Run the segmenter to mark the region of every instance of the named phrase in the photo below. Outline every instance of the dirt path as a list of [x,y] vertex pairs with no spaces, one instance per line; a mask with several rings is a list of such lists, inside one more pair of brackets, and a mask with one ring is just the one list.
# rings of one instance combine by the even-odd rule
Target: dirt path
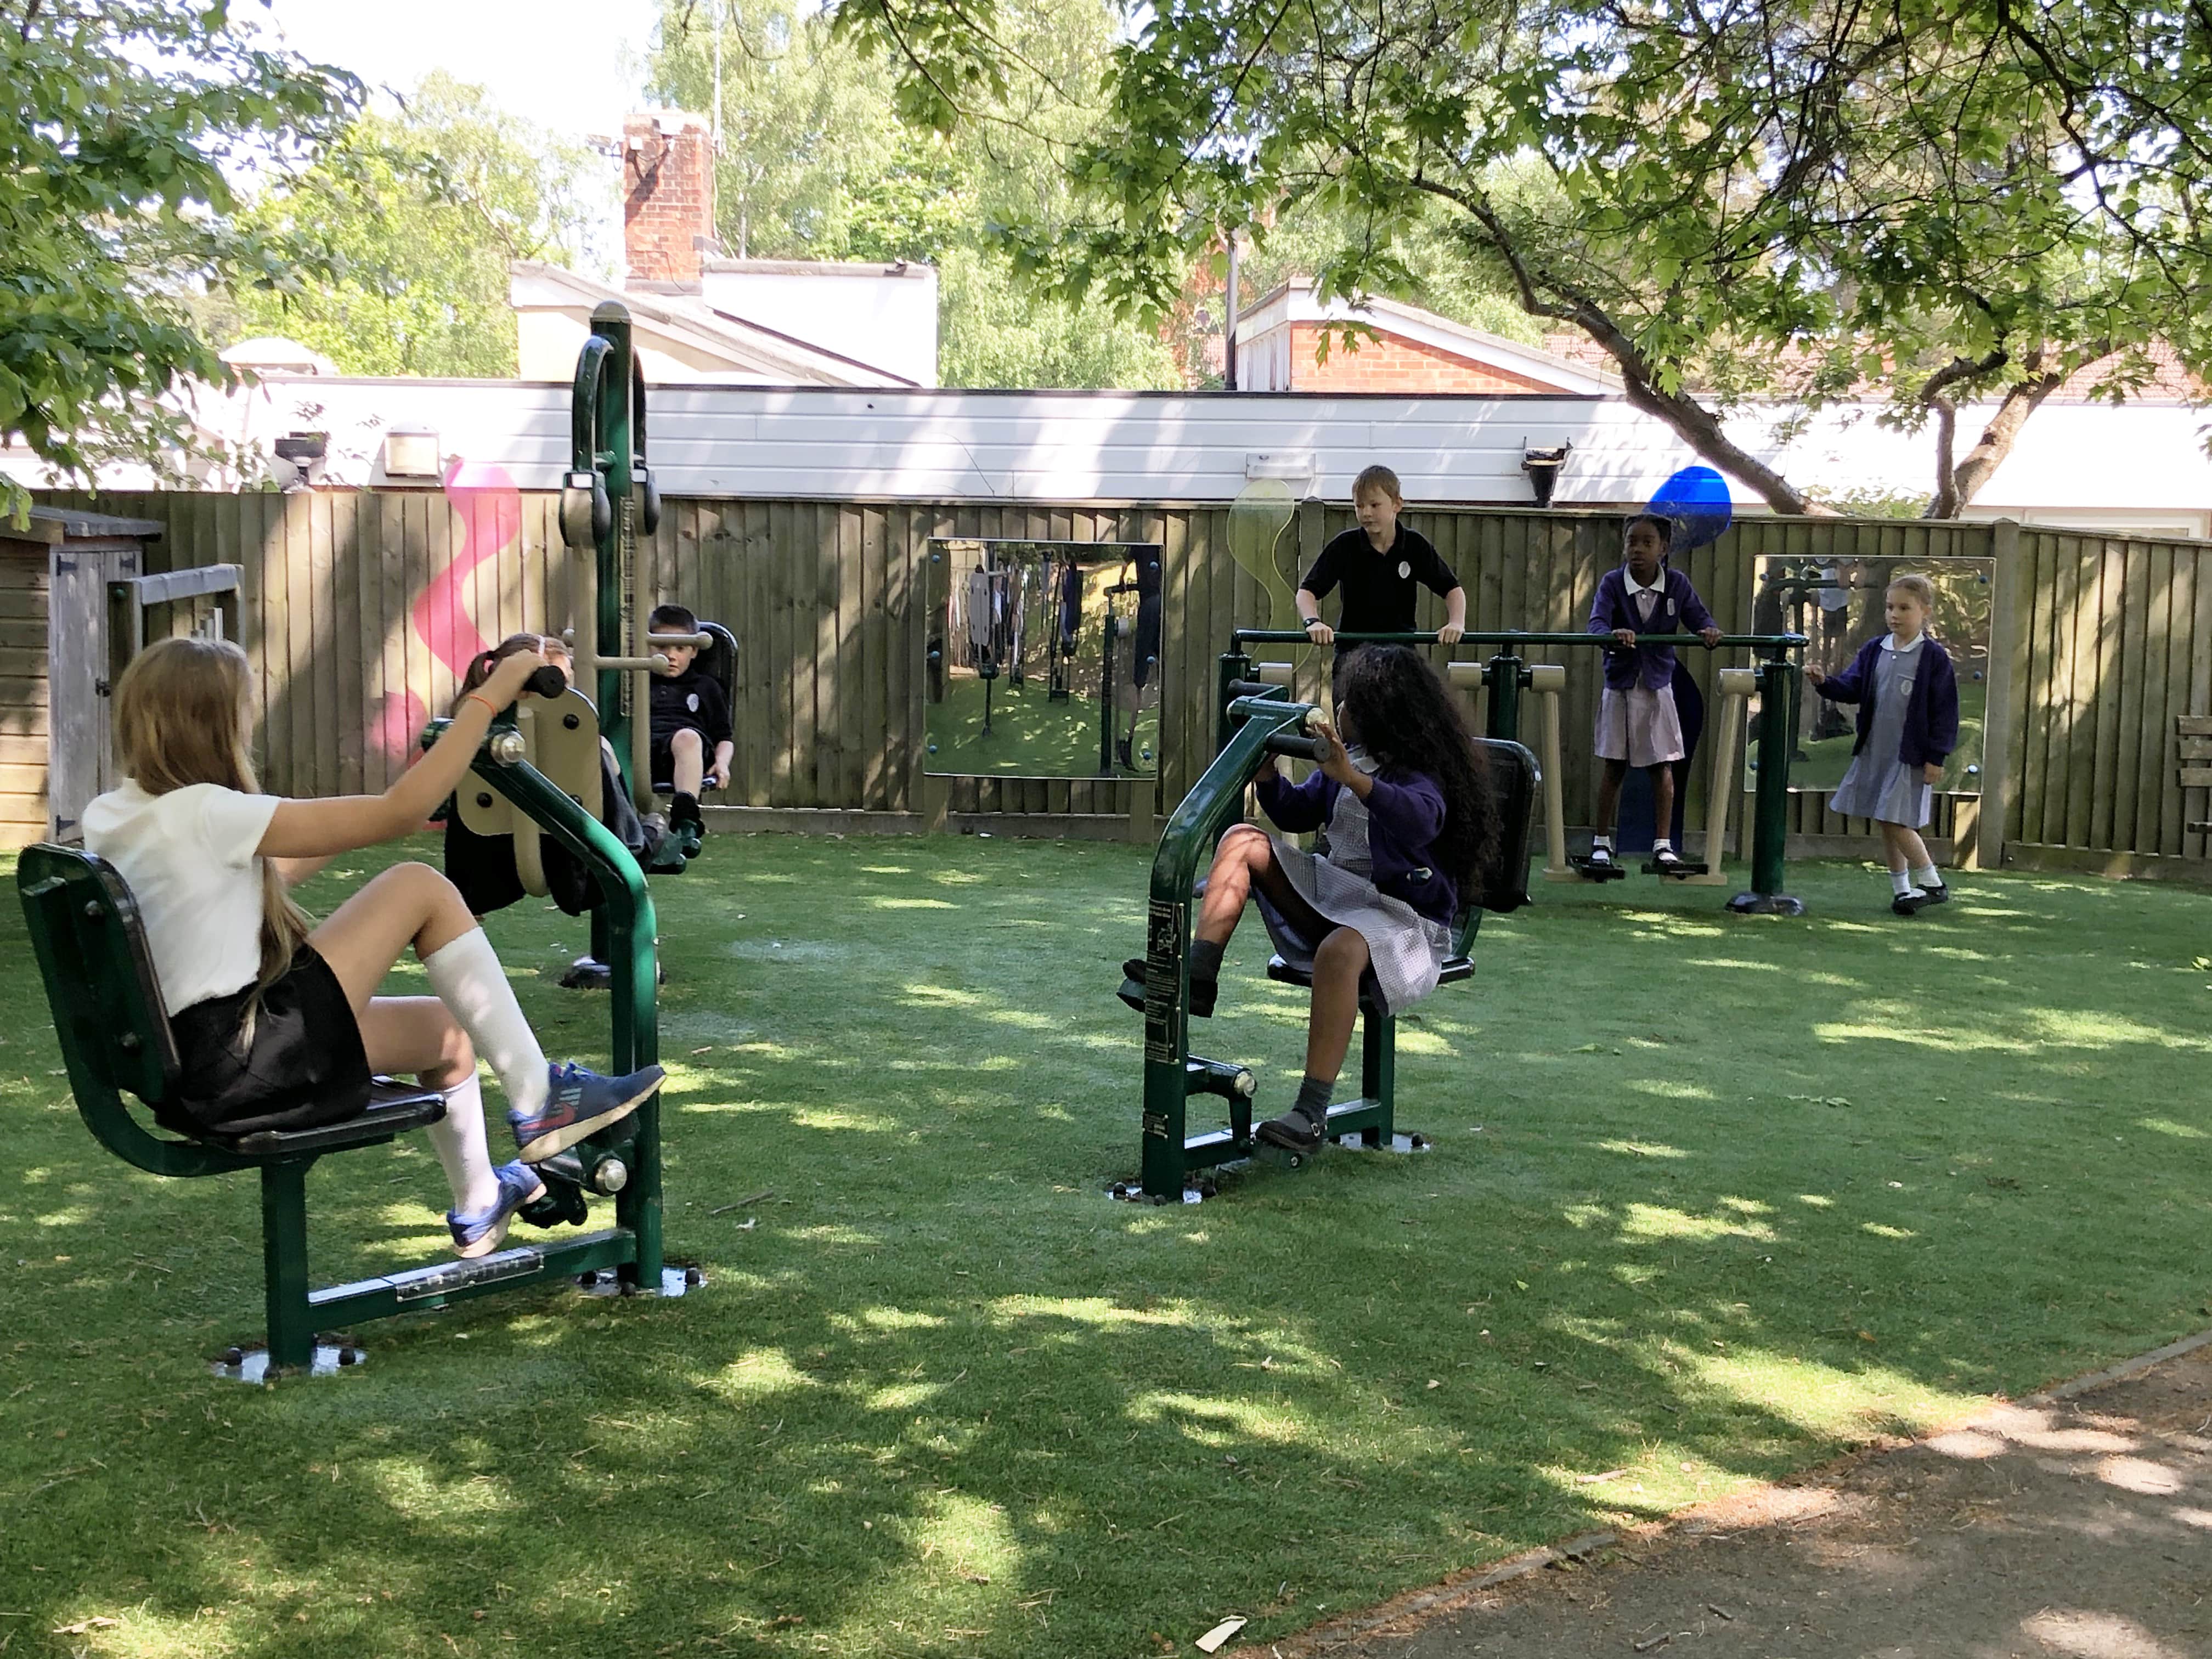
[[2212,1656],[2212,1332],[1917,1443],[1862,1454],[1787,1485],[1761,1487],[1639,1532],[1583,1539],[1278,1644],[1243,1650],[1254,1659],[1446,1659],[1503,1655],[1562,1659],[1643,1654],[1687,1659],[2201,1659]]

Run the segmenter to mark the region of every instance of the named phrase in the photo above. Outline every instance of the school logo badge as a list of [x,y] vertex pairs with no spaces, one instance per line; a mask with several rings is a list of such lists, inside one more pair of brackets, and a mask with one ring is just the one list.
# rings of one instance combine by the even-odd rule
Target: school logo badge
[[686,708],[689,712],[696,713],[700,709],[701,701],[698,693],[695,691],[687,695]]
[[1401,561],[1397,566],[1397,574],[1401,580],[1410,579],[1412,573],[1410,562]]

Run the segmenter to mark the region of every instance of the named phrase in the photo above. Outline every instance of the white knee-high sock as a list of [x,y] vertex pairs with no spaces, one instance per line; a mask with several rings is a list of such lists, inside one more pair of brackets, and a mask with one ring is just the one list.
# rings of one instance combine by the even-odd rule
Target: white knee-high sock
[[498,1182],[489,1158],[479,1079],[472,1073],[465,1081],[446,1091],[447,1116],[426,1129],[451,1187],[455,1211],[466,1214],[477,1213],[490,1206],[498,1199]]
[[480,927],[458,937],[422,960],[433,988],[469,1036],[477,1052],[497,1076],[510,1107],[530,1115],[543,1110],[550,1090],[546,1058],[520,1007],[492,946]]

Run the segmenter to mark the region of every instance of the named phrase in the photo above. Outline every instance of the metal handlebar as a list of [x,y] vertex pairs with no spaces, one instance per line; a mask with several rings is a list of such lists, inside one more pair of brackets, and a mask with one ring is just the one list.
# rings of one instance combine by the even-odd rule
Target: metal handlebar
[[[1621,649],[1610,634],[1507,631],[1464,632],[1455,643],[1464,645],[1587,646]],[[1810,643],[1806,635],[1787,633],[1778,635],[1724,635],[1714,648],[1748,648],[1770,653],[1803,649]],[[1435,645],[1441,642],[1434,630],[1399,633],[1334,633],[1331,644],[1339,646],[1370,644]],[[1249,644],[1313,644],[1310,635],[1300,630],[1241,629],[1232,631],[1232,652]],[[1638,635],[1638,645],[1704,646],[1703,637],[1696,635]]]

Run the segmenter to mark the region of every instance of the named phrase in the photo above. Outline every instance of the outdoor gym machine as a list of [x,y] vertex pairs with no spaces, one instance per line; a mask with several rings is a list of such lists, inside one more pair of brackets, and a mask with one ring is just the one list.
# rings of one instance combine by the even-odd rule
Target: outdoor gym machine
[[[568,638],[580,687],[589,687],[599,732],[611,743],[626,787],[641,814],[653,810],[648,675],[666,660],[653,647],[687,644],[711,649],[713,635],[650,634],[645,630],[653,605],[650,571],[638,555],[638,537],[656,532],[662,508],[658,486],[647,459],[647,401],[642,368],[635,353],[629,313],[619,301],[597,306],[578,362],[572,393],[572,456],[560,498],[559,526],[578,575]],[[578,959],[560,982],[571,988],[603,988],[611,984],[610,944],[604,907],[593,907],[590,955]]]
[[[180,1064],[136,901],[115,868],[79,847],[40,845],[21,854],[16,879],[74,1097],[88,1128],[118,1158],[156,1176],[193,1177],[255,1171],[260,1178],[266,1346],[232,1348],[216,1365],[220,1375],[257,1382],[289,1370],[325,1371],[360,1362],[362,1350],[318,1334],[558,1279],[576,1278],[590,1287],[681,1294],[697,1274],[665,1267],[661,1252],[661,1176],[658,1094],[630,1115],[538,1166],[548,1191],[522,1212],[535,1225],[587,1221],[586,1190],[615,1196],[616,1225],[556,1243],[511,1247],[474,1260],[443,1261],[319,1289],[309,1288],[307,1174],[321,1158],[377,1146],[444,1117],[447,1103],[438,1091],[380,1079],[357,1114],[323,1126],[228,1137],[188,1133],[172,1109]],[[600,886],[612,943],[614,985],[612,1069],[621,1075],[656,1059],[654,912],[641,874],[621,842],[526,759],[527,741],[512,714],[495,722],[473,763],[474,776],[580,860]],[[124,1103],[125,1092],[139,1097],[167,1135],[149,1128]]]
[[[1248,1067],[1188,1052],[1188,963],[1194,883],[1224,830],[1243,814],[1246,787],[1275,756],[1315,760],[1316,740],[1305,731],[1320,709],[1294,702],[1273,684],[1239,684],[1222,711],[1227,735],[1221,751],[1171,816],[1159,842],[1152,870],[1143,987],[1123,986],[1125,998],[1142,993],[1145,1032],[1141,1169],[1139,1182],[1116,1183],[1114,1196],[1159,1202],[1195,1201],[1206,1190],[1193,1180],[1207,1170],[1255,1154],[1251,1121],[1255,1079]],[[1537,766],[1517,742],[1484,744],[1501,816],[1498,854],[1465,895],[1439,984],[1471,977],[1469,953],[1484,910],[1509,911],[1524,902],[1528,823]],[[1395,1120],[1395,1016],[1364,995],[1361,1000],[1361,1097],[1328,1107],[1324,1137],[1342,1146],[1414,1151],[1423,1148],[1422,1137],[1400,1133]],[[1188,1099],[1209,1093],[1227,1102],[1229,1127],[1194,1135],[1188,1133]],[[1269,978],[1308,986],[1311,979],[1277,957],[1268,965]],[[1287,1153],[1282,1160],[1297,1168],[1303,1158]]]
[[[1784,891],[1789,776],[1799,706],[1801,671],[1788,653],[1802,652],[1808,641],[1801,634],[1723,635],[1714,649],[1748,648],[1757,659],[1754,668],[1721,671],[1722,715],[1707,801],[1703,862],[1686,865],[1683,879],[1695,884],[1723,884],[1721,858],[1734,775],[1735,719],[1751,695],[1760,696],[1762,711],[1754,762],[1757,775],[1751,842],[1751,886],[1730,897],[1727,908],[1735,914],[1798,915],[1804,905]],[[1545,701],[1544,758],[1547,833],[1547,880],[1579,878],[1566,856],[1557,699],[1565,688],[1565,670],[1555,665],[1530,665],[1520,653],[1533,647],[1612,648],[1609,635],[1500,631],[1463,633],[1458,643],[1498,647],[1486,663],[1449,663],[1447,674],[1455,686],[1481,685],[1487,690],[1486,736],[1518,741],[1522,691],[1534,690]],[[1230,710],[1237,684],[1287,685],[1291,677],[1291,664],[1255,663],[1248,648],[1260,644],[1309,645],[1306,635],[1288,629],[1237,629],[1218,663],[1217,749],[1226,746]],[[1425,646],[1440,643],[1433,631],[1400,634],[1338,634],[1337,645],[1391,644]],[[1639,635],[1639,644],[1704,647],[1697,635]]]

